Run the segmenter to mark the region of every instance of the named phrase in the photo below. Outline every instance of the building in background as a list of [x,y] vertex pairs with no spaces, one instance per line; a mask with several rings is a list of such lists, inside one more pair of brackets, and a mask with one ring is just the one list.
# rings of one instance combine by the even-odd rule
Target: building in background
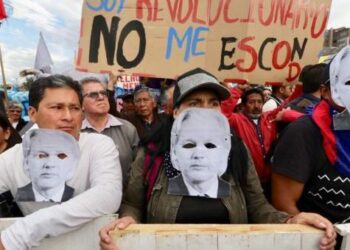
[[327,63],[332,59],[335,54],[339,52],[342,48],[350,44],[350,28],[342,27],[341,28],[331,29],[325,31],[324,36],[324,40],[323,49],[320,51],[319,56],[319,63]]
[[330,29],[325,32],[324,48],[325,47],[337,47],[339,50],[344,47],[350,44],[350,28],[342,27],[340,28],[334,29]]

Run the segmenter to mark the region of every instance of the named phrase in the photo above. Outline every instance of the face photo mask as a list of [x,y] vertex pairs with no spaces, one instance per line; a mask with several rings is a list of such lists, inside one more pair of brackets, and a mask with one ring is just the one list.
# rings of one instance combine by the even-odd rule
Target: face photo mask
[[350,108],[350,70],[349,72],[350,64],[350,47],[348,46],[340,51],[335,57],[332,61],[330,65],[330,79],[331,93],[333,101],[339,106],[346,108],[342,113],[336,114],[333,117],[333,124],[335,130],[350,130],[350,114],[349,116]]
[[23,186],[18,188],[16,196],[16,201],[27,202],[33,201],[38,202],[61,202],[70,199],[73,195],[74,189],[65,183],[72,178],[78,163],[80,156],[80,150],[77,141],[69,134],[58,130],[40,129],[35,129],[26,133],[23,139],[23,165],[25,173],[29,177],[30,182]]
[[350,46],[347,46],[340,51],[332,61],[330,67],[330,81],[332,98],[337,105],[345,108],[350,111],[350,57]]
[[178,175],[169,179],[169,183],[168,194],[187,196],[198,196],[212,198],[216,198],[228,196],[229,192],[229,184],[220,178],[226,172],[231,145],[231,139],[230,128],[227,119],[222,114],[217,111],[206,109],[194,108],[190,108],[183,111],[176,119],[173,125],[171,135],[171,147],[170,152],[171,162],[174,168],[181,172]]

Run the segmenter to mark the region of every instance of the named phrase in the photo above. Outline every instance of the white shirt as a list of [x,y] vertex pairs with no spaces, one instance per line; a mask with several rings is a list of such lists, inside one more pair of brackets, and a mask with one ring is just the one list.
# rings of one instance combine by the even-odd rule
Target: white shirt
[[13,128],[16,128],[19,122],[18,121],[11,124]]
[[262,112],[266,112],[271,111],[278,107],[277,103],[276,102],[276,101],[271,98],[272,99],[270,99],[264,103],[262,110]]
[[216,177],[215,179],[212,184],[211,184],[209,189],[204,192],[206,193],[201,193],[196,190],[183,178],[185,184],[188,190],[190,196],[197,196],[204,197],[217,198],[218,194],[218,180]]
[[[35,211],[26,201],[19,204],[20,208],[27,213],[25,217],[19,219],[13,224],[1,232],[1,240],[5,248],[10,250],[15,249],[27,249],[39,245],[41,240],[49,236],[56,236],[69,232],[78,228],[84,224],[100,216],[114,213],[118,210],[121,202],[122,190],[122,176],[118,152],[113,141],[109,137],[98,134],[93,134],[81,133],[79,141],[81,156],[78,166],[72,178],[66,183],[74,189],[74,196],[68,201]],[[0,155],[0,193],[10,190],[13,196],[16,196],[17,188],[25,185],[30,182],[23,168],[23,157],[22,144],[18,144]]]
[[108,115],[108,119],[106,124],[104,128],[100,131],[99,131],[94,127],[90,124],[90,122],[86,118],[83,120],[81,129],[90,128],[91,128],[99,132],[100,133],[107,128],[115,126],[121,126],[122,124],[118,119],[113,116],[109,114]]
[[33,185],[32,184],[32,188],[34,195],[36,203],[37,202],[47,202],[51,201],[56,202],[61,202],[62,200],[63,195],[65,188],[65,184],[63,183],[57,193],[49,198],[43,196],[35,189]]

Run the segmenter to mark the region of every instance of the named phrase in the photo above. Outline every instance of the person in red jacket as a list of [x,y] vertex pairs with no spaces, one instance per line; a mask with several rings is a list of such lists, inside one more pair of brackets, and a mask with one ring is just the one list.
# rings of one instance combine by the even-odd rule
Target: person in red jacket
[[[265,160],[267,154],[273,141],[276,139],[277,133],[276,125],[272,122],[273,118],[273,114],[269,112],[262,113],[262,109],[264,102],[264,96],[261,88],[258,87],[248,88],[248,84],[242,85],[236,88],[231,88],[231,97],[221,103],[221,108],[224,115],[228,118],[230,125],[241,139],[242,139],[249,149],[251,154],[266,197],[270,200],[270,194],[271,166]],[[243,112],[239,113],[233,113],[233,110],[237,103],[240,97],[243,108]]]
[[[260,87],[252,87],[248,84],[243,84],[231,89],[231,97],[221,102],[221,109],[223,114],[228,118],[230,125],[247,146],[252,156],[253,161],[266,197],[270,202],[271,194],[271,168],[270,159],[268,154],[272,144],[277,138],[278,131],[277,130],[276,121],[282,121],[288,123],[294,121],[303,114],[292,110],[284,109],[285,105],[299,94],[297,91],[294,95],[290,97],[277,108],[268,112],[263,112],[262,109],[264,102],[264,98],[263,89]],[[239,113],[234,113],[233,110],[241,97],[241,105],[243,105],[243,111]]]

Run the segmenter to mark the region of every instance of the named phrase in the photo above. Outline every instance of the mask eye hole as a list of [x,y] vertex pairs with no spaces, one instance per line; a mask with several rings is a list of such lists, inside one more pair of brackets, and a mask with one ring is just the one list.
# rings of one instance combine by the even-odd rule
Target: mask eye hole
[[43,152],[39,153],[38,153],[37,157],[40,159],[44,159],[48,157],[48,154]]
[[57,156],[58,158],[62,160],[66,158],[68,156],[64,153],[59,153]]
[[216,145],[212,143],[206,143],[205,146],[206,148],[211,149],[216,148]]
[[183,145],[183,148],[188,149],[196,147],[197,146],[193,143],[187,143]]
[[350,85],[350,81],[348,81],[344,84],[346,85]]

